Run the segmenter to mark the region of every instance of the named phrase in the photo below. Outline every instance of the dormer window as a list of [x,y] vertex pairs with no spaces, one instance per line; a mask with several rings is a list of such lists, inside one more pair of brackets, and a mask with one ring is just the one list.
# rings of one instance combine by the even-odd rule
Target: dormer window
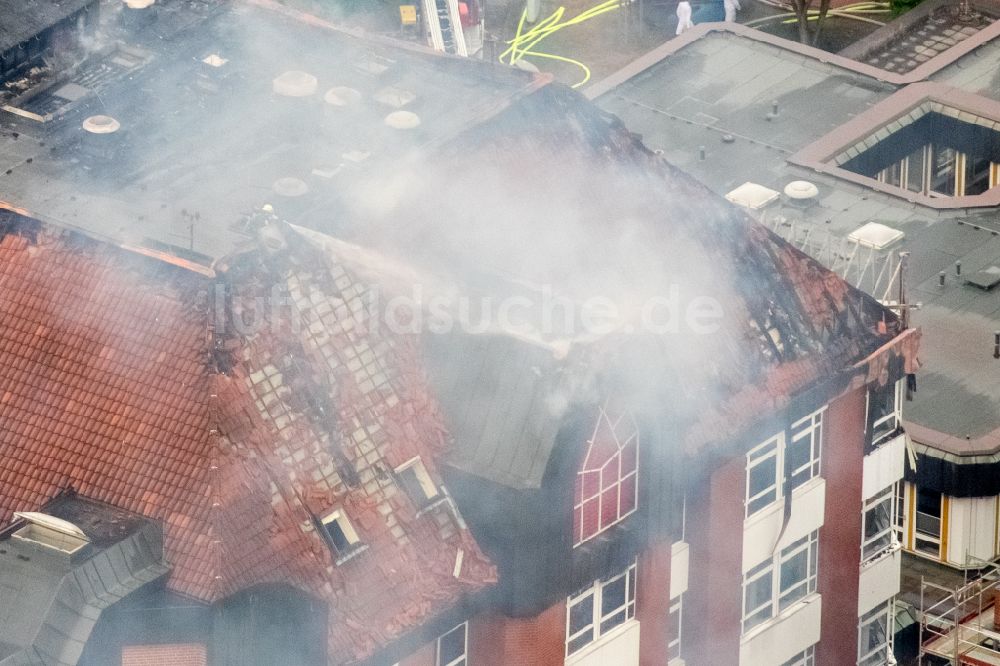
[[349,559],[367,547],[361,542],[359,537],[347,515],[341,509],[337,509],[321,520],[324,534],[338,555],[337,562],[339,564]]
[[415,457],[394,470],[399,484],[418,509],[425,508],[443,497],[427,471],[425,466],[419,457]]

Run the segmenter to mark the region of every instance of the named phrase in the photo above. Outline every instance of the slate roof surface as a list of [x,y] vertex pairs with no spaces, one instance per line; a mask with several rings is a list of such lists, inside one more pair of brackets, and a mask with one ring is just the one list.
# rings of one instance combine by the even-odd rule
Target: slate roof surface
[[[392,480],[391,469],[419,454],[433,476],[435,458],[444,452],[444,427],[424,381],[414,342],[363,330],[334,307],[343,298],[360,296],[364,286],[303,240],[298,243],[295,262],[280,254],[266,260],[253,251],[236,256],[219,282],[99,243],[8,216],[0,243],[0,370],[4,387],[0,407],[0,522],[16,511],[37,509],[64,487],[163,523],[165,557],[172,567],[168,589],[211,602],[258,583],[287,582],[329,603],[330,610],[329,653],[346,662],[365,657],[494,580],[494,570],[444,504],[421,515]],[[311,521],[341,506],[368,549],[338,566]],[[236,330],[229,315],[276,285],[289,295],[283,319],[256,331]],[[465,553],[457,578],[453,573],[459,551]]]
[[[912,314],[911,323],[923,329],[920,357],[923,363],[914,400],[903,404],[906,421],[960,440],[979,437],[1000,428],[1000,379],[992,358],[992,332],[1000,327],[1000,291],[985,292],[954,277],[954,263],[961,260],[965,275],[1000,261],[996,232],[1000,232],[994,212],[970,210],[937,211],[786,163],[787,157],[891,94],[897,88],[837,65],[823,51],[804,56],[802,47],[760,43],[743,35],[712,31],[603,95],[596,102],[643,136],[645,142],[721,195],[750,180],[780,192],[792,180],[806,179],[820,190],[815,204],[805,209],[780,201],[757,214],[764,223],[802,247],[808,246],[829,262],[848,234],[872,220],[905,232],[905,240],[876,255],[875,272],[889,252],[910,251],[906,281],[910,300],[924,305]],[[993,98],[1000,99],[1000,40],[993,39],[937,72],[931,79]],[[766,121],[771,100],[778,100],[778,116]],[[937,287],[938,271],[947,272],[947,287]],[[693,108],[689,100],[706,100],[710,103]],[[720,140],[727,133],[736,137],[731,144]],[[706,146],[706,159],[700,159],[698,146]],[[876,294],[884,296],[884,281]],[[858,263],[869,255],[862,251]]]
[[4,51],[36,35],[89,5],[97,5],[96,0],[33,0],[26,2],[19,0],[1,0],[0,5],[0,51]]

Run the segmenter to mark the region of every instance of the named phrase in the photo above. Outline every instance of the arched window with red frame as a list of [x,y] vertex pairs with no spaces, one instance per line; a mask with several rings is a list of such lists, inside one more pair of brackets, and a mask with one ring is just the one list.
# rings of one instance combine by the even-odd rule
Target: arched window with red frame
[[639,435],[636,422],[626,410],[615,409],[609,404],[605,404],[599,410],[596,422],[587,443],[586,452],[575,481],[574,546],[578,545],[594,537],[619,522],[636,510],[637,503],[638,481],[638,457]]

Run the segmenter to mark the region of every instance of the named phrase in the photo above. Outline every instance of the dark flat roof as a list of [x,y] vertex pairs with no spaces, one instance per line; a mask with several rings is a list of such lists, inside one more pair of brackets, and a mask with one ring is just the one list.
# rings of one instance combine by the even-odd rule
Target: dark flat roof
[[[201,23],[163,39],[149,39],[142,45],[152,62],[126,77],[104,81],[70,80],[94,91],[62,118],[44,125],[0,112],[0,198],[40,220],[82,229],[135,245],[147,238],[184,248],[190,245],[192,224],[195,250],[214,258],[229,253],[243,237],[231,229],[249,212],[267,202],[304,225],[331,231],[343,223],[339,202],[344,193],[361,187],[367,177],[415,152],[447,139],[477,119],[494,113],[508,100],[535,85],[535,77],[517,70],[362,39],[345,32],[244,3],[217,11]],[[84,155],[77,147],[83,139],[101,140],[82,131],[81,121],[94,114],[111,115],[121,123],[119,157],[104,163]],[[284,97],[273,93],[272,81],[286,71],[301,70],[319,79],[315,94],[304,97]],[[419,114],[420,126],[410,131],[387,127],[385,118],[411,96],[402,109]],[[360,102],[344,110],[324,102],[325,92],[340,85],[360,92]],[[282,177],[303,180],[310,192],[298,198],[282,197],[273,187]],[[201,86],[204,77],[215,77],[223,91],[214,93]],[[214,53],[229,62],[216,69],[201,60]],[[161,12],[156,26],[172,17]]]
[[0,0],[0,53],[35,36],[89,5],[97,5],[100,0]]
[[[788,182],[805,178],[818,186],[817,203],[805,210],[778,202],[756,214],[769,226],[803,248],[808,244],[817,258],[827,262],[849,233],[873,220],[904,232],[905,239],[876,256],[899,250],[911,251],[907,280],[910,301],[922,301],[924,307],[912,315],[912,323],[923,328],[920,358],[924,363],[915,400],[904,405],[905,419],[922,427],[914,432],[937,433],[939,445],[971,451],[994,445],[988,435],[1000,428],[1000,362],[992,358],[992,334],[1000,328],[1000,286],[988,292],[954,277],[954,263],[961,260],[965,276],[1000,262],[1000,225],[994,210],[932,210],[876,190],[787,163],[788,157],[831,130],[850,121],[890,95],[897,87],[841,66],[837,58],[776,38],[754,38],[739,30],[706,30],[703,35],[671,48],[667,56],[646,61],[633,77],[615,81],[595,101],[618,116],[652,148],[663,150],[663,155],[722,195],[749,180],[780,192]],[[940,70],[933,80],[979,93],[984,85],[1000,96],[1000,45],[994,39]],[[946,288],[937,287],[938,272],[948,273]],[[778,116],[767,121],[772,101],[778,101]],[[730,144],[721,140],[727,133],[735,139]],[[700,158],[699,147],[705,146],[705,159]]]

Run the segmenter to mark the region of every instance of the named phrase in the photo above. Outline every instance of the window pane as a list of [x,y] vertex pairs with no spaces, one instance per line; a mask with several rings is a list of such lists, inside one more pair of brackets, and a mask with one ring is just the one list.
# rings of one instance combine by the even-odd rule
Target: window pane
[[594,499],[585,503],[582,508],[582,525],[581,530],[582,538],[586,539],[596,534],[599,528],[599,499]]
[[466,625],[464,623],[440,637],[438,644],[438,664],[441,666],[448,666],[459,663],[456,661],[465,656],[465,641]]
[[601,635],[624,623],[626,619],[626,613],[624,609],[618,613],[602,621],[600,628]]
[[339,552],[343,553],[349,550],[351,545],[344,532],[337,521],[335,520],[325,524],[326,530],[332,541]]
[[623,447],[621,455],[621,462],[622,476],[637,469],[637,447],[636,440],[634,439]]
[[749,476],[749,494],[752,497],[765,490],[770,486],[774,485],[776,477],[776,457],[772,457],[758,462],[751,468]]
[[933,168],[931,176],[931,191],[948,196],[953,196],[955,192],[955,169],[956,153],[954,149],[935,145],[932,158]]
[[600,486],[600,473],[596,471],[591,472],[584,472],[579,475],[578,480],[582,488],[582,493],[581,498],[586,499],[590,498],[598,494]]
[[780,566],[780,609],[784,609],[807,594],[808,590],[806,583],[808,572],[808,550],[804,549],[782,562]]
[[917,488],[917,511],[935,517],[940,517],[941,513],[941,493],[924,488]]
[[571,606],[570,611],[569,631],[571,636],[593,623],[593,608],[594,598],[592,594],[577,602]]
[[600,529],[604,529],[614,523],[618,517],[618,497],[619,487],[615,485],[603,492],[601,499],[601,514]]
[[636,504],[636,484],[637,476],[633,475],[627,479],[623,480],[621,484],[621,500],[620,515],[624,516],[635,508]]
[[572,654],[588,644],[593,640],[591,634],[587,633],[569,641],[567,648],[568,654]]
[[668,619],[668,660],[680,657],[682,636],[682,597],[673,603],[670,609]]
[[811,461],[812,453],[812,440],[811,435],[806,435],[798,440],[790,442],[786,450],[786,454],[788,469],[794,471],[804,466],[808,466]]
[[769,571],[759,578],[746,584],[745,597],[746,595],[744,612],[747,616],[772,600],[772,573]]
[[988,158],[969,155],[966,160],[965,195],[969,196],[981,194],[989,189],[990,165],[990,159]]
[[918,192],[923,192],[924,156],[924,148],[922,147],[916,150],[907,158],[908,162],[907,167],[907,181],[906,188],[911,191]]
[[623,607],[626,602],[626,581],[624,576],[602,586],[601,595],[602,595],[601,608],[601,613],[602,617],[606,616]]
[[893,499],[892,494],[888,493],[873,506],[868,507],[864,515],[864,529],[863,558],[867,559],[879,554],[890,546],[892,529],[891,520],[891,508]]

